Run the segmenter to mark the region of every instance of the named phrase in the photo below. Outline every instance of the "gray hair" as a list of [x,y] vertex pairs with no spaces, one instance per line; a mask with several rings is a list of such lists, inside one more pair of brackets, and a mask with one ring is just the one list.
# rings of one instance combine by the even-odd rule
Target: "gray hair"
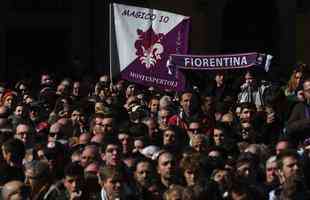
[[266,164],[266,169],[267,167],[267,166],[271,164],[272,163],[277,161],[277,157],[274,155],[272,156],[271,156],[267,159]]
[[160,108],[167,108],[171,106],[172,104],[172,100],[170,96],[164,95],[166,96],[161,97],[160,101],[159,102]]
[[49,170],[49,166],[47,162],[35,160],[33,161],[32,161],[26,164],[25,167],[26,170],[30,170],[33,171],[35,177],[43,178],[44,177],[48,178],[49,176],[50,171]]

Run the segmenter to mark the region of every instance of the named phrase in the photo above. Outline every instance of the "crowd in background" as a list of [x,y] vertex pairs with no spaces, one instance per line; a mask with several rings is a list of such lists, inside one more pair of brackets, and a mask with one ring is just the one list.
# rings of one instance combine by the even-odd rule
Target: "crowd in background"
[[1,198],[5,200],[29,199],[100,200],[129,199],[145,200],[152,199],[179,200],[222,199],[241,200],[264,199],[277,200],[310,199],[308,188],[310,181],[310,173],[307,169],[310,165],[310,71],[306,64],[298,64],[286,84],[279,84],[261,79],[254,70],[244,70],[239,82],[233,85],[227,82],[227,71],[218,71],[213,74],[207,84],[202,88],[190,86],[182,92],[160,91],[153,87],[146,87],[119,79],[111,81],[107,75],[103,75],[90,84],[66,77],[59,80],[50,73],[43,73],[40,78],[40,86],[34,85],[24,80],[12,81],[15,87],[9,87],[5,83],[0,86],[0,143],[2,150],[0,161],[0,176]]

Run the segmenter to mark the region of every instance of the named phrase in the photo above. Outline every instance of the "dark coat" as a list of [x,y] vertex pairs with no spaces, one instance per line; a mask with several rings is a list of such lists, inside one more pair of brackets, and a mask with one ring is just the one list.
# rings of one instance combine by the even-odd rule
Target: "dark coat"
[[[287,133],[290,138],[297,144],[302,141],[306,138],[310,136],[310,106],[309,106],[304,103],[297,103],[293,109],[288,121],[287,128]],[[307,117],[307,109],[309,110],[308,113],[309,113]]]

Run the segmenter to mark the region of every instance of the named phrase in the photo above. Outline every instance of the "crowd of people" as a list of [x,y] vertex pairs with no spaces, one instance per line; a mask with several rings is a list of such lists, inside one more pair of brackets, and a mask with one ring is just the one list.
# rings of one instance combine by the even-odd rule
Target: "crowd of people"
[[308,188],[310,181],[310,173],[307,169],[310,164],[310,79],[308,66],[301,64],[296,67],[287,84],[281,85],[261,80],[253,70],[245,70],[236,88],[227,82],[227,73],[220,71],[213,74],[209,82],[202,88],[190,86],[182,92],[160,91],[153,87],[142,86],[120,79],[111,81],[107,75],[103,75],[92,83],[88,83],[66,77],[57,80],[52,74],[42,73],[39,86],[35,86],[24,80],[18,80],[13,88],[5,84],[0,85],[0,142],[2,150],[0,165],[1,198],[5,200],[94,200],[134,199],[139,200],[203,200],[207,199],[216,200],[226,199],[237,200],[267,199],[274,200],[303,200],[310,199]]

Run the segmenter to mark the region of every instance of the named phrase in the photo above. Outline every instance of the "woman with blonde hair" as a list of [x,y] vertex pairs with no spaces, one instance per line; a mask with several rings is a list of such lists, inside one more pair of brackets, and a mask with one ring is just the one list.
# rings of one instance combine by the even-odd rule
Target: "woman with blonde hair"
[[285,95],[288,96],[292,96],[292,95],[296,96],[297,94],[297,90],[300,83],[300,81],[302,77],[303,74],[301,69],[296,69],[296,71],[295,69],[291,75],[290,80],[288,82],[287,86],[285,90]]
[[291,76],[287,84],[287,85],[284,90],[285,94],[288,98],[292,100],[296,100],[297,97],[298,99],[298,90],[301,83],[302,78],[303,78],[307,67],[306,64],[300,63],[302,64],[298,64],[296,69],[292,72]]

